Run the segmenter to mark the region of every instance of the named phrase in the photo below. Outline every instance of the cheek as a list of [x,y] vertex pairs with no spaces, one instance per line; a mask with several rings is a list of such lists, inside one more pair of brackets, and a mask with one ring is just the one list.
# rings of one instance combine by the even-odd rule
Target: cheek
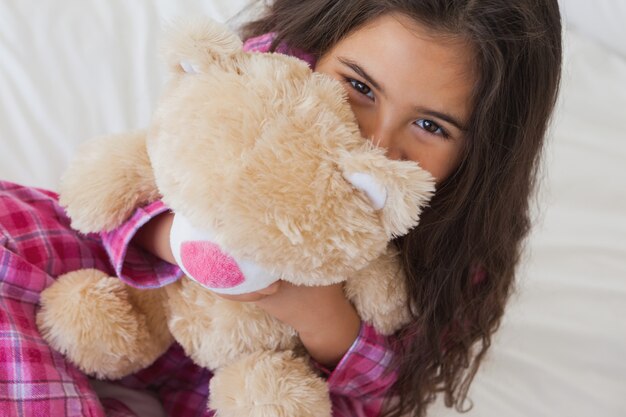
[[361,105],[354,100],[349,100],[350,106],[355,116],[361,135],[365,138],[371,138],[374,134],[376,122],[376,117],[375,113],[371,107]]
[[429,146],[422,146],[414,150],[413,155],[409,155],[409,158],[418,162],[422,168],[431,173],[435,178],[437,183],[441,183],[455,171],[460,162],[460,148],[454,144],[443,143]]

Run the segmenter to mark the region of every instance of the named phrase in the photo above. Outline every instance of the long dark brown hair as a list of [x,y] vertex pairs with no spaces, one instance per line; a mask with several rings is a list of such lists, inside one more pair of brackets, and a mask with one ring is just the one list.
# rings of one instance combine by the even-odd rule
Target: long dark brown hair
[[529,201],[534,189],[544,137],[557,95],[561,68],[561,23],[557,0],[277,0],[270,4],[262,17],[242,27],[242,36],[248,37],[274,31],[277,35],[275,45],[282,43],[321,56],[353,30],[375,18],[388,13],[403,14],[445,36],[454,36],[469,41],[474,48],[477,79],[473,93],[473,107],[466,134],[464,157],[454,174],[442,183],[417,228],[395,242],[402,252],[410,302],[414,317],[413,322],[400,332],[399,354],[395,357],[399,376],[390,393],[397,400],[388,404],[387,415],[395,417],[409,413],[422,417],[437,394],[443,392],[446,406],[467,410],[467,392],[503,315],[506,303],[513,289],[516,267],[521,256],[523,240],[530,228]]

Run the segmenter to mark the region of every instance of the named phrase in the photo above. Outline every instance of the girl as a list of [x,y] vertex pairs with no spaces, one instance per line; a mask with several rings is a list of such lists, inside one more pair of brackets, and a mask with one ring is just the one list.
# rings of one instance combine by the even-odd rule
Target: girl
[[[314,69],[342,81],[364,137],[387,150],[389,158],[416,160],[437,179],[437,192],[416,229],[394,242],[402,252],[413,322],[392,338],[384,338],[360,320],[339,286],[299,288],[280,282],[256,293],[230,298],[242,302],[252,302],[297,330],[307,351],[327,374],[336,416],[423,416],[437,393],[443,392],[446,405],[463,409],[470,385],[498,327],[512,286],[523,240],[529,229],[528,201],[536,179],[537,167],[547,125],[557,95],[561,61],[561,27],[557,0],[480,1],[460,0],[275,0],[261,18],[242,27],[248,49],[286,52],[307,59]],[[55,275],[90,264],[109,269],[99,243],[104,245],[117,275],[140,288],[164,285],[180,277],[168,245],[172,215],[158,202],[137,211],[122,228],[100,237],[80,237],[69,231],[67,219],[58,209],[53,195],[4,184],[0,202],[12,209],[11,224],[3,217],[6,258],[15,257],[15,266],[2,273],[4,301],[0,324],[13,334],[6,358],[27,346],[32,354],[27,361],[10,360],[20,370],[0,379],[10,393],[35,381],[33,363],[44,363],[47,372],[36,375],[50,387],[59,379],[74,389],[44,395],[44,403],[51,407],[60,399],[97,415],[102,415],[83,377],[46,348],[31,325],[37,294]],[[210,374],[191,365],[176,345],[152,367],[125,379],[122,384],[133,387],[155,388],[170,415],[202,415]],[[6,396],[18,416],[33,402],[28,390]],[[17,244],[24,235],[41,237],[45,242],[25,248]],[[41,246],[55,262],[32,259],[34,246]],[[11,278],[27,268],[35,287]],[[41,220],[55,215],[52,229],[40,231]],[[67,237],[63,244],[50,245],[52,233]],[[26,320],[7,319],[6,311],[19,311]],[[119,404],[109,407],[109,415],[124,408]],[[47,415],[74,415],[64,405],[64,411]],[[151,253],[168,262],[159,262]]]

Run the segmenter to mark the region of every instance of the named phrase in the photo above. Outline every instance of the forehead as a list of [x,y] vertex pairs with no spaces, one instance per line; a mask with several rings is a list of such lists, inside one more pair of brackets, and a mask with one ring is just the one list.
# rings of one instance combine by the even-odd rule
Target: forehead
[[469,43],[461,38],[437,32],[402,15],[384,15],[355,30],[333,47],[328,53],[334,57],[347,58],[358,63],[392,95],[411,101],[418,106],[426,97],[430,107],[444,107],[449,110],[457,110],[467,116],[472,89],[476,79],[473,62],[473,49]]

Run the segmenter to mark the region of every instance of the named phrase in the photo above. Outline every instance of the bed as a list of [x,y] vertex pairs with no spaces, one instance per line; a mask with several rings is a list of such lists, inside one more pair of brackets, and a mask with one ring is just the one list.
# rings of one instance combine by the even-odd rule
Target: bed
[[[474,405],[468,416],[489,417],[586,416],[621,417],[626,415],[626,136],[626,2],[622,0],[562,0],[565,23],[565,63],[561,95],[543,165],[543,179],[534,207],[535,228],[529,239],[517,289],[489,355],[469,392]],[[204,13],[226,22],[245,4],[245,0],[184,1],[162,0],[0,0],[0,178],[29,185],[57,189],[61,172],[79,143],[93,136],[146,126],[166,75],[158,60],[157,46],[161,24],[177,16]],[[122,391],[108,385],[96,384],[102,395],[125,396],[142,415],[159,416],[154,400],[145,394]],[[430,414],[436,417],[455,416],[457,412],[436,404]]]

